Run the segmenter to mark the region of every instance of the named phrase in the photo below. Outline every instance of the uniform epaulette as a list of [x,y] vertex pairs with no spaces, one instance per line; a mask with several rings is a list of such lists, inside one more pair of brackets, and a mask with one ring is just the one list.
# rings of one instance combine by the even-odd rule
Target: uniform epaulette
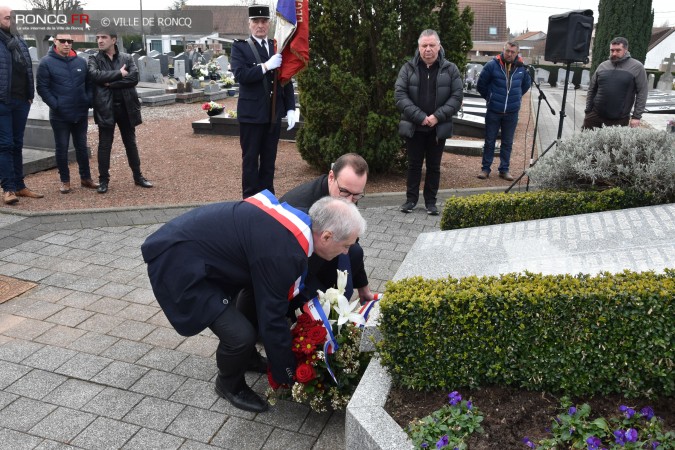
[[234,42],[246,42],[246,40],[244,39],[240,39],[236,38],[238,39],[234,39]]

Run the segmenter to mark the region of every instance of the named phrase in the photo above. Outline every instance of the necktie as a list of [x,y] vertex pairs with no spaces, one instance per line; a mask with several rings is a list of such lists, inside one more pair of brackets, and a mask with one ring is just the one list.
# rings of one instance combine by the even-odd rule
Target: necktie
[[263,50],[267,57],[269,57],[269,54],[266,43],[267,44],[266,40],[262,40],[261,42]]

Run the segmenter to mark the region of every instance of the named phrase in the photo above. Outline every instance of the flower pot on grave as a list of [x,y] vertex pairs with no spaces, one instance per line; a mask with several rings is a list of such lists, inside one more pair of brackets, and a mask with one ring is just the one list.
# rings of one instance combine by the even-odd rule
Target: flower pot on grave
[[193,84],[190,82],[186,82],[184,88],[184,92],[189,93],[191,93],[193,89]]
[[215,116],[221,114],[224,110],[224,108],[214,108],[210,110],[207,110],[207,115],[210,116]]
[[227,92],[228,96],[234,96],[236,92],[236,90],[234,89],[227,89]]
[[219,80],[220,76],[216,73],[211,73],[210,75],[210,79],[215,81]]

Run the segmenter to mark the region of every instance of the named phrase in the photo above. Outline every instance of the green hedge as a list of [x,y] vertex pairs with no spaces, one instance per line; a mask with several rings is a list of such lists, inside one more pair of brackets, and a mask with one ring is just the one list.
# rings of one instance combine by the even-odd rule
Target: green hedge
[[500,277],[470,277],[459,279],[426,280],[419,277],[388,283],[385,297],[381,302],[380,330],[384,338],[378,345],[382,360],[397,385],[420,390],[482,386],[496,384],[577,395],[621,393],[628,397],[675,395],[675,304],[675,271],[667,270],[665,274],[625,272],[618,274],[604,273],[598,276],[578,275],[507,274]]
[[618,188],[613,188],[602,191],[542,191],[519,193],[489,193],[465,197],[451,197],[446,201],[440,223],[441,230],[446,230],[515,222],[521,221],[613,210],[650,205],[654,203],[652,195],[629,191],[625,191]]

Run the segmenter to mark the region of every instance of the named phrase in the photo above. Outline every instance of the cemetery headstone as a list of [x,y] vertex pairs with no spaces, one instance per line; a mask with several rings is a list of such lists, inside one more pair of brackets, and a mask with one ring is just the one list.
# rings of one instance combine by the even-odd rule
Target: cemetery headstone
[[165,54],[170,58],[170,59],[174,57],[175,56],[175,52],[174,51],[170,51]]
[[580,85],[582,89],[587,90],[588,90],[590,83],[590,71],[588,70],[583,70],[581,74],[581,78]]
[[148,54],[147,56],[155,58],[154,57],[160,55],[160,52],[156,50],[151,50]]
[[163,76],[168,76],[169,74],[169,57],[164,54],[160,54],[152,58],[154,58],[159,61],[160,65],[160,71]]
[[655,74],[651,73],[648,77],[648,88],[649,90],[653,90],[655,86]]
[[141,56],[138,52],[135,52],[131,54],[134,61],[137,66],[138,66],[138,62]]
[[673,78],[672,72],[673,68],[672,66],[675,61],[675,53],[671,53],[670,58],[664,59],[664,63],[668,62],[664,72],[664,74],[660,78],[658,83],[657,90],[664,92],[672,92]]
[[227,72],[229,69],[229,60],[227,56],[223,55],[222,55],[217,58],[216,59],[217,64],[221,67],[221,72]]
[[535,78],[537,82],[537,83],[548,82],[550,76],[550,72],[548,70],[541,68],[537,68],[536,71]]
[[143,56],[138,59],[139,79],[140,82],[157,82],[155,75],[161,77],[160,65],[159,61],[147,56]]
[[[561,68],[558,70],[558,74],[556,86],[559,88],[564,88],[565,86],[565,81],[567,74],[568,70]],[[570,72],[570,77],[569,81],[571,81],[571,77],[572,75]]]
[[214,52],[210,49],[203,52],[203,59],[207,64],[213,57]]
[[36,47],[32,47],[32,46],[28,48],[30,56],[32,61],[39,61],[38,50]]
[[186,64],[184,60],[180,59],[175,59],[174,62],[174,78],[175,78],[180,81],[184,82],[185,81],[186,69],[185,71]]

